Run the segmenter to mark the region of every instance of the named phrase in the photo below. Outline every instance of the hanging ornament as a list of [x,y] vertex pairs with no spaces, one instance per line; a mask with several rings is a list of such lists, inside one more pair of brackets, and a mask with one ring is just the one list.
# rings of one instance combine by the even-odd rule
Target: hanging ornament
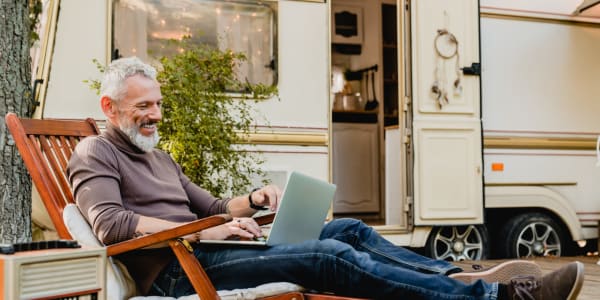
[[454,65],[456,78],[452,82],[453,95],[458,96],[462,95],[461,75],[459,64],[459,53],[458,49],[459,43],[455,36],[446,29],[438,29],[436,38],[434,40],[434,48],[436,52],[436,59],[435,78],[431,88],[431,91],[440,108],[449,103],[447,72],[446,70],[447,64],[454,60],[455,64]]

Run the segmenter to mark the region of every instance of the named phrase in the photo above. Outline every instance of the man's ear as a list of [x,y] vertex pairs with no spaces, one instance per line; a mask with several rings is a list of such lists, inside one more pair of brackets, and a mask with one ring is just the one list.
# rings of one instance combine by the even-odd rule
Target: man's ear
[[117,112],[117,108],[115,104],[112,100],[112,99],[107,96],[103,96],[100,100],[101,104],[101,108],[104,114],[110,119],[114,118],[115,117]]

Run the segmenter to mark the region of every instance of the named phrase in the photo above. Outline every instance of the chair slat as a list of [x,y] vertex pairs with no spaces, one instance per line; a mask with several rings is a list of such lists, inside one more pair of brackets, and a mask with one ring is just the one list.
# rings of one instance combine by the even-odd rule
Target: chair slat
[[52,174],[56,188],[65,198],[62,198],[62,200],[66,201],[63,206],[67,203],[72,202],[73,197],[70,190],[70,186],[63,174],[65,174],[61,168],[60,163],[58,158],[60,150],[61,149],[53,148],[54,145],[50,142],[51,138],[48,138],[44,135],[39,135],[38,138],[44,152],[42,154],[46,159],[49,164],[50,170]]
[[[63,146],[63,148],[62,148],[65,155],[66,160],[68,161],[70,158],[73,152],[75,146],[77,142],[71,142],[71,139],[69,139],[73,137],[66,138],[65,136],[59,136],[60,141]],[[73,140],[75,140],[74,137]]]
[[66,173],[68,159],[71,157],[66,153],[65,152],[65,146],[63,142],[62,144],[61,137],[59,136],[47,136],[48,141],[51,143],[53,152],[59,163],[61,173]]

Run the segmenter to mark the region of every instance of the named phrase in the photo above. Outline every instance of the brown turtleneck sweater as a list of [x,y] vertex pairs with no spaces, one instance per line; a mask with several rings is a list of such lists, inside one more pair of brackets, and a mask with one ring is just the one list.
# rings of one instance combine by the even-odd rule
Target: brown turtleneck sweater
[[[192,183],[168,154],[156,149],[149,152],[144,152],[130,142],[130,138],[119,129],[107,122],[107,130],[99,136],[85,138],[78,144],[70,160],[67,171],[77,204],[98,238],[105,244],[111,244],[133,238],[140,215],[158,218],[174,222],[188,222],[207,216],[226,212],[227,199],[222,201],[212,196],[205,190]],[[141,292],[146,294],[158,274],[173,258],[170,249],[161,248],[150,250],[141,250],[118,258],[126,265]]]

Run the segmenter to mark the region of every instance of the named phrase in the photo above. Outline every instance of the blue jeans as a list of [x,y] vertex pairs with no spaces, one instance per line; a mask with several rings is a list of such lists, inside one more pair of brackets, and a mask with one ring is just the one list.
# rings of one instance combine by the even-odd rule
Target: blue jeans
[[[433,260],[392,244],[383,238],[374,230],[360,221],[352,219],[335,219],[324,227],[319,239],[291,245],[280,245],[264,248],[216,245],[198,245],[195,250],[195,254],[213,283],[218,290],[252,287],[269,282],[284,281],[296,283],[308,289],[324,292],[331,292],[341,295],[379,299],[497,299],[498,283],[486,283],[480,280],[469,286],[446,276],[461,269],[447,262],[440,260]],[[176,297],[195,293],[176,259],[165,268],[154,282],[150,294]]]

